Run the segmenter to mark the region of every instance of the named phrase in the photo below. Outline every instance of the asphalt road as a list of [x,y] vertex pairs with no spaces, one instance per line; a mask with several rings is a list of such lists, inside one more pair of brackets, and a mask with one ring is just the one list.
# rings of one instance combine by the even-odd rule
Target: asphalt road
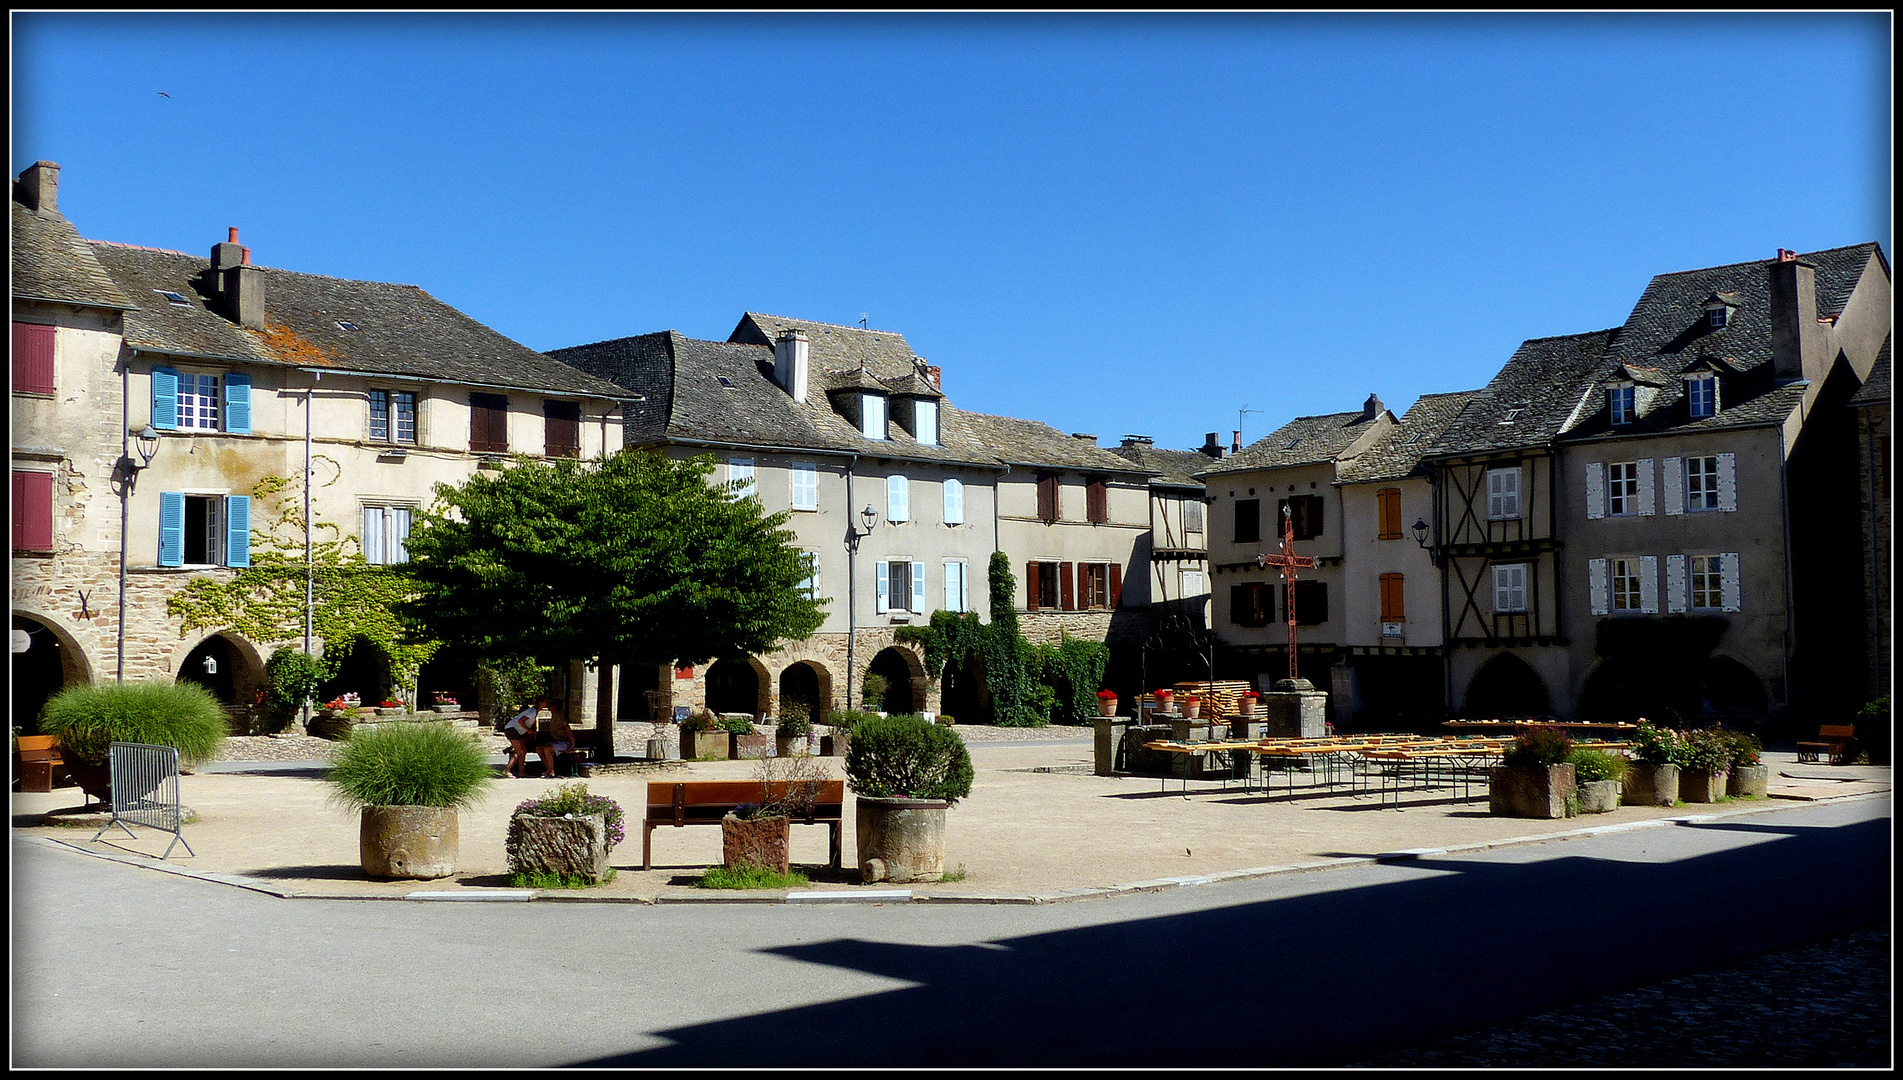
[[1889,801],[1865,800],[1491,851],[1057,905],[665,905],[290,901],[14,841],[12,1063],[15,1067],[952,1065],[1329,1066],[1699,971],[1857,927],[1887,924],[1891,870]]

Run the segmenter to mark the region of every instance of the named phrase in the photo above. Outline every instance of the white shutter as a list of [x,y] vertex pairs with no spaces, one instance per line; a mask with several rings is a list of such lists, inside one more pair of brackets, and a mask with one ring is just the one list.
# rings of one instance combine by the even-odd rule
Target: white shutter
[[876,590],[875,613],[887,613],[889,609],[889,565],[887,561],[881,560],[876,563]]
[[961,481],[949,477],[943,483],[943,519],[946,524],[964,524],[963,486]]
[[795,462],[790,469],[791,495],[791,505],[793,509],[817,510],[817,483],[816,478],[817,468],[815,464]]
[[1683,613],[1688,609],[1687,590],[1688,585],[1686,572],[1687,564],[1686,556],[1679,554],[1668,556],[1666,562],[1666,592],[1667,610],[1671,613]]
[[906,478],[901,475],[888,476],[887,485],[888,504],[887,513],[888,521],[894,523],[909,521],[909,486]]
[[389,551],[390,561],[394,563],[408,562],[406,543],[410,530],[412,512],[410,508],[391,508],[388,512],[391,528]]
[[1738,554],[1734,552],[1722,553],[1721,579],[1722,587],[1722,610],[1729,612],[1737,612],[1741,610],[1741,584]]
[[1663,458],[1663,474],[1664,512],[1668,515],[1682,515],[1685,511],[1685,500],[1683,492],[1683,459],[1679,457]]
[[375,565],[384,563],[384,509],[380,507],[365,507],[363,528],[361,534],[361,547],[365,562]]
[[943,564],[944,580],[944,609],[955,612],[963,610],[961,600],[961,586],[959,575],[961,564],[946,560]]
[[1640,593],[1641,613],[1656,614],[1659,609],[1657,556],[1641,556],[1640,561]]
[[754,494],[754,463],[752,458],[733,458],[728,461],[728,480],[736,486],[736,496],[747,497]]
[[1593,615],[1605,615],[1609,613],[1608,581],[1608,560],[1603,558],[1589,560],[1589,589],[1591,609]]
[[922,614],[927,611],[926,590],[927,586],[926,575],[926,564],[922,561],[913,561],[911,565],[911,611],[916,614]]
[[1592,519],[1604,518],[1606,509],[1605,467],[1603,462],[1589,462],[1586,466],[1586,500],[1587,518]]
[[1654,496],[1653,459],[1642,458],[1637,461],[1637,515],[1648,516],[1655,514]]
[[1729,453],[1717,454],[1718,470],[1719,500],[1718,508],[1722,511],[1735,511],[1737,507],[1735,469],[1735,454]]

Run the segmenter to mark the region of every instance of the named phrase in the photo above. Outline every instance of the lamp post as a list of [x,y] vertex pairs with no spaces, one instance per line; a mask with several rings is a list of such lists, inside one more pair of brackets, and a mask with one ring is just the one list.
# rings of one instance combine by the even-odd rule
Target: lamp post
[[[111,482],[122,503],[118,581],[118,607],[115,681],[123,682],[126,614],[127,536],[129,525],[129,500],[134,490],[139,473],[149,467],[160,447],[159,432],[149,423],[133,437],[129,434],[122,442],[122,455],[114,467]],[[133,455],[132,438],[136,438],[137,460]]]
[[856,554],[861,540],[872,533],[877,523],[878,515],[873,506],[869,504],[860,512],[859,517],[864,523],[863,531],[853,522],[849,520],[845,542],[849,557],[848,568],[849,595],[848,600],[848,651],[846,677],[845,704],[848,709],[852,707],[853,678],[856,665]]
[[1427,534],[1430,528],[1424,519],[1417,518],[1411,529],[1413,535],[1421,549],[1431,551],[1427,541]]

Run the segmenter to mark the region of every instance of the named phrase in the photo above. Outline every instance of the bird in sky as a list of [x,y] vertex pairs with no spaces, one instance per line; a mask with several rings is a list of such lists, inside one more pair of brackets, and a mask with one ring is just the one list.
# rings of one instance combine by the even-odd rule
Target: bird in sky
[[161,96],[169,99],[172,96],[168,93],[163,91],[158,92],[159,96]]

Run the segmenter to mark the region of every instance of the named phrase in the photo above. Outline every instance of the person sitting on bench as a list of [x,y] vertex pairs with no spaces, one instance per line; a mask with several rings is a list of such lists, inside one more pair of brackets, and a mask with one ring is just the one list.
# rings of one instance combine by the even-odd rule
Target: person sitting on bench
[[[536,749],[544,765],[544,776],[556,777],[556,762],[575,749],[575,735],[565,719],[552,713],[543,729]],[[547,698],[538,702],[538,707],[546,707]]]
[[527,753],[537,740],[537,725],[536,718],[539,710],[546,706],[547,700],[543,698],[521,709],[504,724],[503,731],[510,743],[510,755],[504,771],[505,776],[521,777]]

